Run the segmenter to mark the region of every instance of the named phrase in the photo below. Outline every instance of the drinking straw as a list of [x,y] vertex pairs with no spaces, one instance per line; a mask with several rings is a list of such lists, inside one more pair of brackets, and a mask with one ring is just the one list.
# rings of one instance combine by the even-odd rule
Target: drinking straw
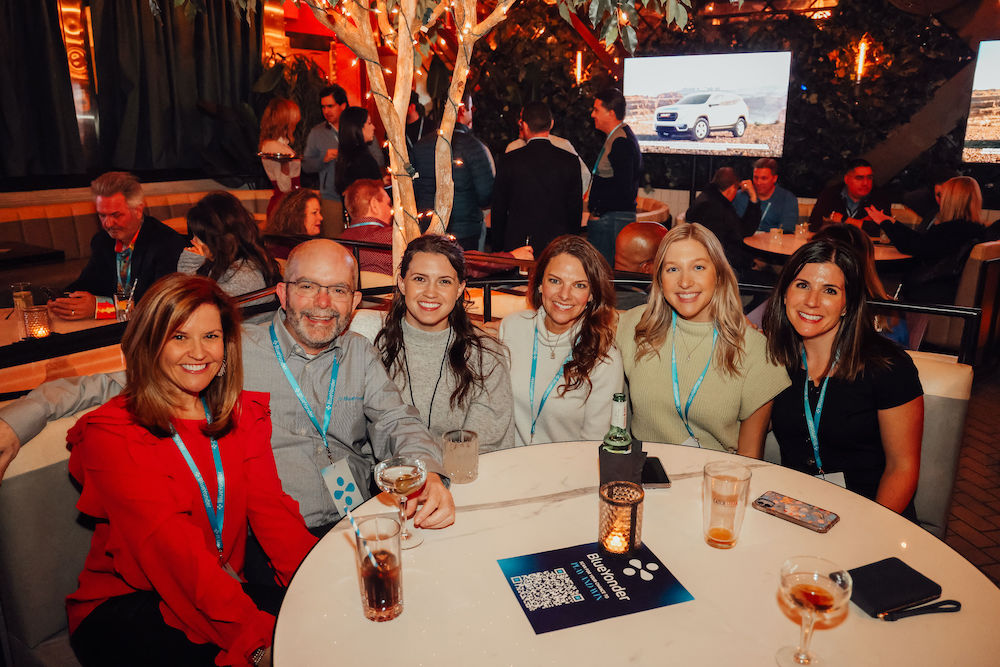
[[362,536],[353,516],[348,508],[345,508],[347,516],[356,535],[361,542],[372,565],[377,569],[380,569],[366,541]]

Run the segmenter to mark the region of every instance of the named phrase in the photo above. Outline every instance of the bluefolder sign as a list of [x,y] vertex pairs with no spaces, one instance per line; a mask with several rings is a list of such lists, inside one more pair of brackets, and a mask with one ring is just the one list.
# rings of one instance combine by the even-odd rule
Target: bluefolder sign
[[629,555],[608,554],[600,550],[596,542],[517,557],[497,560],[501,569],[536,634],[543,633],[693,600],[692,596],[653,553],[644,545]]

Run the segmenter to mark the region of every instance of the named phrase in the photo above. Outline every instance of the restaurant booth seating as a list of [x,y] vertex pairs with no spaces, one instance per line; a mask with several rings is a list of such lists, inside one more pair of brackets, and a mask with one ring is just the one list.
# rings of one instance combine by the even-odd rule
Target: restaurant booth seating
[[[988,340],[991,324],[997,317],[996,308],[1000,277],[1000,241],[979,243],[973,247],[964,267],[956,294],[955,305],[978,307],[982,308],[982,316],[975,347],[977,362],[984,348],[996,342]],[[960,347],[964,319],[942,316],[930,316],[930,320],[924,340],[937,347],[956,350]]]
[[[957,471],[973,377],[972,366],[957,363],[950,356],[910,351],[924,391],[924,427],[922,441],[920,475],[914,501],[918,521],[922,527],[939,538],[944,539]],[[764,460],[780,464],[780,451],[773,433],[768,433],[765,445]]]
[[8,667],[35,667],[70,666],[78,664],[69,643],[64,598],[76,589],[78,577],[89,549],[92,530],[84,525],[76,508],[79,492],[68,474],[68,451],[66,447],[66,433],[84,412],[48,423],[44,430],[22,449],[9,468],[0,487],[0,649]]

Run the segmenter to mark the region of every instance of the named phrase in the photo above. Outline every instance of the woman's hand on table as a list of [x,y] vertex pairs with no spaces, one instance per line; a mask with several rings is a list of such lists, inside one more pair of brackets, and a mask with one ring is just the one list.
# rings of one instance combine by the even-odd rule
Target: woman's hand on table
[[415,498],[409,498],[407,505],[407,516],[416,508],[418,503],[422,504],[414,516],[414,525],[421,528],[437,529],[447,527],[454,523],[455,513],[455,507],[453,498],[449,490],[445,486],[438,474],[432,472],[427,474],[427,480],[420,494]]
[[48,302],[49,309],[57,316],[64,320],[77,320],[94,318],[96,310],[96,296],[84,291],[75,291],[66,296],[54,299]]

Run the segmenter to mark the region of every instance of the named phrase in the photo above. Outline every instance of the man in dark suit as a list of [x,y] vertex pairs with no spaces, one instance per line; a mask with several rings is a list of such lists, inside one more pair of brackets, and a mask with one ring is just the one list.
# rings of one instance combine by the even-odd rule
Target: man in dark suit
[[530,102],[523,107],[519,124],[526,146],[503,155],[499,163],[491,214],[493,251],[509,251],[530,244],[536,256],[553,239],[561,235],[580,232],[582,213],[582,187],[578,157],[551,144],[547,136],[553,124],[551,112],[543,102]]
[[49,306],[56,315],[67,320],[92,318],[111,319],[115,317],[114,294],[131,291],[133,302],[137,302],[148,288],[160,277],[176,271],[178,259],[187,242],[184,237],[154,218],[144,215],[144,200],[141,185],[133,175],[125,172],[108,172],[93,181],[91,186],[102,231],[95,234],[91,241],[91,255],[88,263],[77,279],[66,288],[70,295],[50,301]]

